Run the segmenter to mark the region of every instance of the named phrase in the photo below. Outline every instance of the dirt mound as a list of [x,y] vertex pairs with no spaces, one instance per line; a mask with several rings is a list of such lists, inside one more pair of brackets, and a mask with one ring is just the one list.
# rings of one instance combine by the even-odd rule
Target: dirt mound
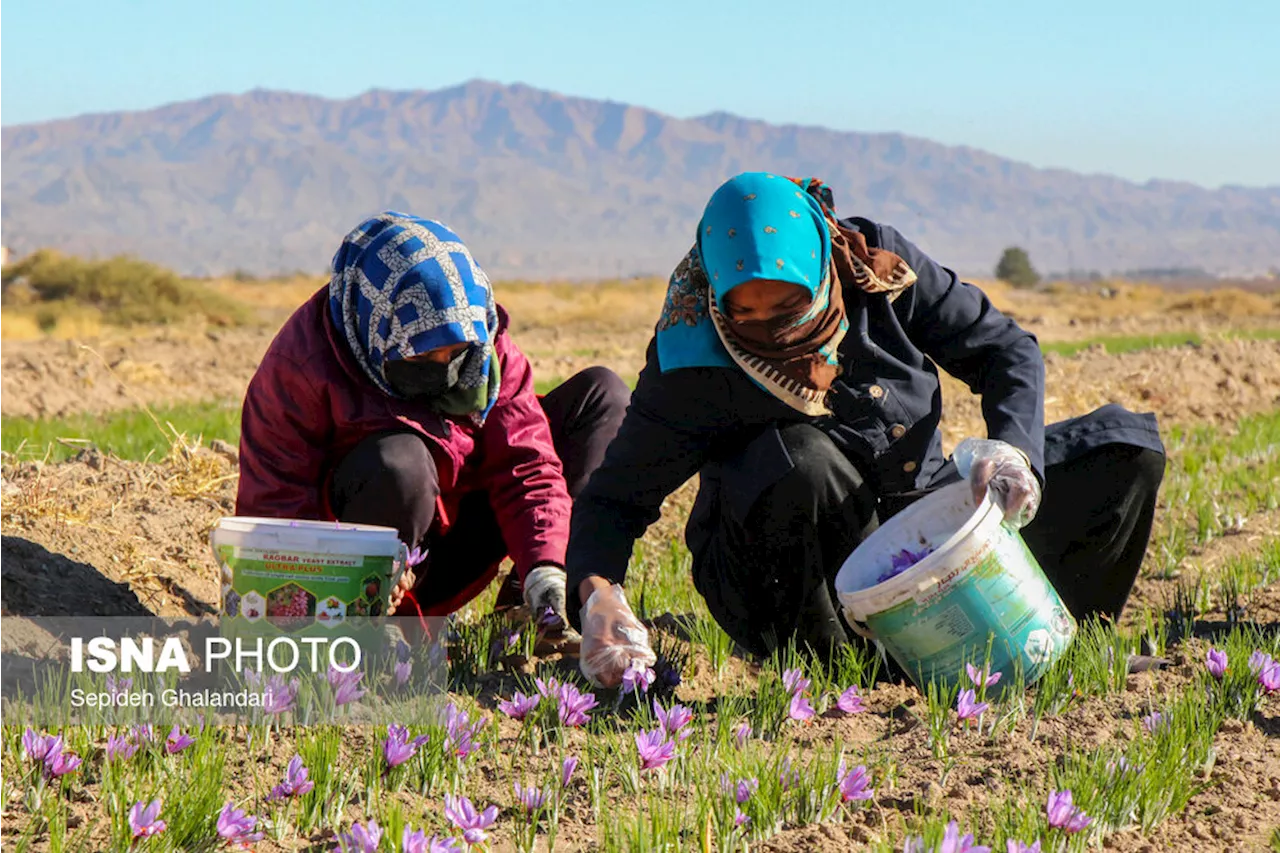
[[128,585],[108,579],[93,566],[50,551],[41,545],[21,537],[0,536],[0,611],[6,616],[151,616]]

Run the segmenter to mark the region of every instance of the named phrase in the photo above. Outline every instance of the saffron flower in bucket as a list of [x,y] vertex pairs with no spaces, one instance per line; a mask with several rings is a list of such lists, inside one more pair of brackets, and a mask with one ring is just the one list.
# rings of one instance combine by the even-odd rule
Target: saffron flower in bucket
[[597,699],[593,693],[582,693],[574,685],[565,683],[561,686],[558,692],[558,719],[562,725],[572,727],[582,726],[590,720],[588,712],[597,705]]
[[1054,791],[1049,794],[1046,806],[1046,816],[1050,827],[1063,830],[1068,833],[1074,834],[1086,828],[1092,820],[1083,810],[1074,806],[1072,793],[1069,789],[1062,791]]
[[1207,670],[1215,679],[1220,681],[1224,678],[1228,663],[1228,657],[1226,652],[1215,648],[1211,648],[1206,652],[1205,665]]
[[985,670],[980,669],[971,664],[966,664],[966,671],[970,680],[976,688],[982,688],[991,687],[998,683],[1002,677],[1002,673],[998,672],[987,674]]
[[835,705],[839,710],[846,714],[853,714],[865,712],[867,709],[863,703],[861,693],[856,685],[848,688],[837,698]]
[[565,759],[562,765],[562,771],[561,780],[562,788],[568,786],[573,773],[579,762],[578,758],[572,756]]
[[501,700],[498,705],[499,710],[509,718],[522,721],[537,707],[543,697],[537,693],[530,696],[525,696],[517,690],[510,700]]
[[960,692],[957,701],[957,712],[959,720],[970,720],[979,718],[989,707],[989,703],[977,702],[975,692],[972,688]]
[[463,839],[470,846],[482,843],[487,839],[486,831],[495,823],[498,815],[498,807],[491,805],[479,813],[467,797],[445,794],[445,815],[452,825],[463,832]]
[[290,761],[287,767],[284,781],[273,788],[267,798],[269,800],[277,800],[306,795],[314,788],[314,783],[308,779],[308,772],[300,755],[295,755]]
[[143,838],[155,835],[163,831],[166,827],[166,822],[159,819],[161,808],[161,800],[156,799],[146,806],[141,802],[136,802],[131,808],[128,815],[129,823],[133,838]]
[[691,721],[693,716],[692,711],[680,704],[673,704],[669,710],[664,708],[656,697],[652,701],[653,710],[662,730],[680,741],[684,741],[693,734],[692,729],[686,728]]
[[642,661],[632,661],[628,666],[622,677],[621,684],[621,691],[623,695],[635,692],[643,694],[648,691],[656,678],[655,671]]
[[339,835],[337,849],[345,853],[376,853],[379,844],[383,835],[383,831],[374,820],[370,819],[363,827],[359,822],[353,823],[350,831]]
[[844,765],[842,761],[837,773],[838,779],[838,786],[843,801],[847,802],[872,799],[875,791],[870,788],[870,778],[865,765],[859,765],[846,773]]
[[183,750],[195,743],[195,738],[185,734],[180,731],[179,727],[175,724],[166,738],[165,749],[170,754],[174,754]]
[[219,836],[231,844],[246,847],[253,842],[261,840],[264,836],[263,832],[254,832],[259,818],[248,814],[243,810],[234,809],[232,801],[228,801],[224,806],[216,821],[216,830]]
[[663,729],[659,728],[648,732],[643,732],[634,736],[641,764],[641,770],[659,769],[675,757],[675,742],[668,739],[666,733]]

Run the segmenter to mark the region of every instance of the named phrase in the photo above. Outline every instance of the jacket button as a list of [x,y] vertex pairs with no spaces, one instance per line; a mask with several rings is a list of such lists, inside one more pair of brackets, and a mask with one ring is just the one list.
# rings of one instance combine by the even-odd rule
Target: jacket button
[[867,390],[871,397],[878,399],[884,397],[884,389],[878,385],[873,385]]
[[906,434],[907,430],[905,426],[901,424],[894,424],[890,429],[890,435],[895,439],[901,438]]
[[907,461],[903,466],[903,471],[907,473],[911,473],[915,471],[918,467],[916,462],[912,461]]

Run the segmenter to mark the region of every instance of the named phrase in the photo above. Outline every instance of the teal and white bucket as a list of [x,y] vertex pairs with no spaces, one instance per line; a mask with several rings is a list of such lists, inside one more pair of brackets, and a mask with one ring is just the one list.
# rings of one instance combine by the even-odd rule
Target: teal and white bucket
[[[987,497],[975,508],[969,483],[962,481],[941,489],[915,502],[872,533],[847,559],[834,582],[847,621],[857,629],[871,634],[923,690],[932,679],[949,687],[966,685],[965,663],[982,667],[990,648],[989,671],[1002,673],[1001,686],[1011,684],[1020,670],[1025,684],[1032,684],[1066,651],[1076,633],[1076,623],[1017,532],[1002,524],[1002,511]],[[901,573],[878,583],[891,569],[893,557],[905,549],[917,553],[931,548],[931,553]]]

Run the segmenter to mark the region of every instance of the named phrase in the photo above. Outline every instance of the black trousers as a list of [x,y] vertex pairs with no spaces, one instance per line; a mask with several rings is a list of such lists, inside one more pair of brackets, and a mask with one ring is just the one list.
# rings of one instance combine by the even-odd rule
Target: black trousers
[[[438,473],[426,440],[416,432],[403,431],[374,434],[362,441],[337,465],[332,482],[331,503],[341,521],[396,527],[403,542],[426,546],[429,554],[427,563],[419,568],[415,597],[424,611],[455,598],[496,566],[509,552],[486,492],[474,491],[461,496],[457,516],[444,536],[430,534],[440,490]],[[561,461],[570,497],[576,497],[603,459],[606,448],[618,430],[630,398],[630,389],[616,374],[604,367],[592,367],[580,372],[545,395],[540,402],[548,419],[555,450]]]
[[[794,467],[761,493],[743,517],[723,499],[712,501],[705,531],[692,543],[694,583],[717,621],[738,645],[762,657],[792,640],[825,655],[836,645],[858,639],[846,627],[834,587],[835,575],[851,552],[880,522],[907,504],[883,500],[868,486],[854,464],[820,430],[807,424],[790,424],[778,429]],[[1165,458],[1161,452],[1127,443],[1105,443],[1046,466],[1043,500],[1036,518],[1021,531],[1025,541],[1071,612],[1078,618],[1096,614],[1118,617],[1137,576],[1151,532],[1158,489],[1164,474]],[[940,486],[959,478],[950,464],[930,486]]]

